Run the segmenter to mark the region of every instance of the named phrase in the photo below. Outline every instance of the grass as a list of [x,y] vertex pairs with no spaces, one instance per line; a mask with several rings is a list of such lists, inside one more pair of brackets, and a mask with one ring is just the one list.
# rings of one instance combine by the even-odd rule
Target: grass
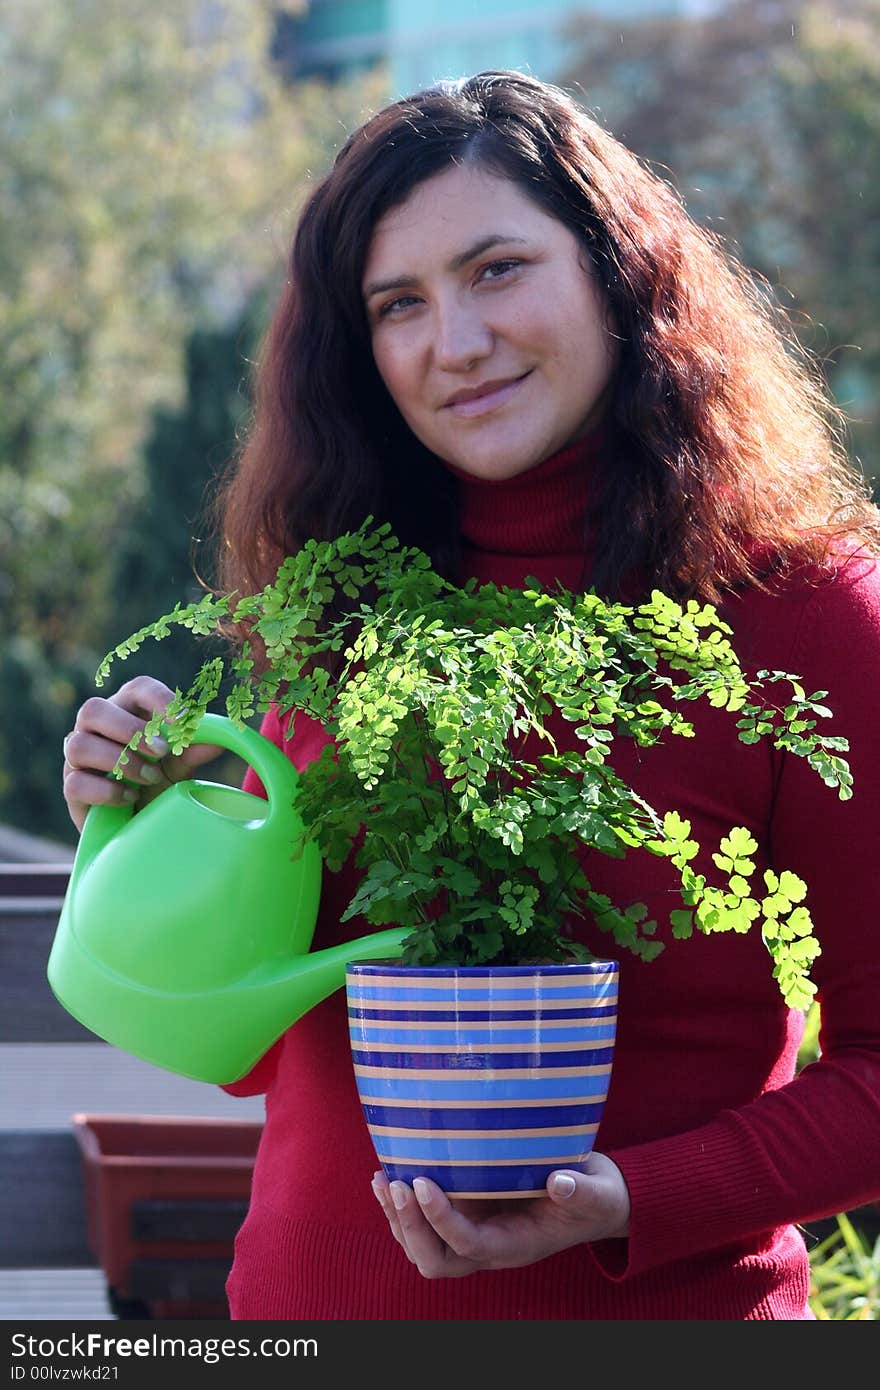
[[810,1253],[811,1286],[810,1306],[817,1320],[880,1320],[880,1234],[872,1240],[867,1233],[856,1228],[848,1214],[840,1214],[836,1219],[838,1228],[822,1240]]

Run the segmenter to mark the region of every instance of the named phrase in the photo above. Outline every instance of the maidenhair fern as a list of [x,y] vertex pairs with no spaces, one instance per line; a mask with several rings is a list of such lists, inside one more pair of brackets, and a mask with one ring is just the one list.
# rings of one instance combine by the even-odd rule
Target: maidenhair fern
[[[712,606],[677,602],[657,591],[640,605],[606,603],[594,593],[548,592],[531,580],[523,591],[470,581],[460,588],[438,576],[424,552],[400,544],[386,526],[367,521],[335,541],[311,541],[281,564],[274,582],[247,598],[209,596],[138,631],[106,658],[97,675],[100,686],[115,659],[128,657],[148,639],[162,640],[174,625],[212,634],[222,620],[248,624],[268,660],[258,673],[248,642],[235,656],[205,662],[192,685],[146,727],[148,736],[162,728],[174,752],[185,746],[227,675],[226,714],[239,725],[276,703],[281,712],[301,709],[321,722],[334,741],[300,776],[297,807],[331,870],[340,867],[363,830],[356,860],[365,873],[344,915],[411,928],[403,958],[410,963],[479,963],[590,958],[586,950],[561,932],[563,917],[586,913],[621,946],[650,961],[663,948],[643,903],[620,906],[594,890],[581,865],[585,847],[618,858],[636,850],[666,858],[677,872],[681,904],[670,913],[672,936],[760,929],[786,1003],[808,1008],[815,990],[808,971],[818,953],[802,880],[782,867],[756,877],[756,842],[744,827],[732,827],[710,856],[719,876],[713,883],[692,867],[700,849],[689,822],[674,809],[654,809],[617,775],[612,764],[614,740],[627,736],[646,748],[667,736],[695,736],[682,706],[699,699],[730,713],[743,744],[764,740],[805,760],[844,800],[852,794],[845,738],[820,736],[819,723],[830,715],[824,690],[808,696],[796,676],[764,669],[748,680],[731,643],[732,632]],[[573,726],[580,749],[560,752],[546,723],[553,709]],[[786,699],[773,702],[767,693],[777,683],[787,687]]]

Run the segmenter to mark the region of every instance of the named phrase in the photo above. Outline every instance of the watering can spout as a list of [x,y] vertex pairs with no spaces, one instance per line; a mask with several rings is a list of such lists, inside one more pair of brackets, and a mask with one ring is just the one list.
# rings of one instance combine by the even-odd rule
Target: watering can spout
[[187,1038],[186,1066],[182,1068],[177,1051],[172,1068],[196,1079],[222,1085],[237,1081],[254,1067],[271,1045],[294,1023],[344,985],[346,964],[355,961],[397,958],[409,929],[390,929],[366,938],[303,954],[283,963],[261,967],[229,992],[173,1001],[175,1020],[168,999],[163,1005],[165,1036],[153,1036],[149,1060],[170,1067],[169,1036],[175,1049],[180,1045],[175,1036],[183,1033],[189,1016],[199,1017],[199,1028]]
[[399,957],[403,942],[410,930],[395,927],[361,939],[306,953],[290,963],[283,977],[273,979],[262,978],[259,971],[252,984],[267,1016],[275,1015],[280,1021],[279,1033],[344,985],[346,965],[358,961],[377,961]]
[[298,773],[281,750],[258,732],[211,713],[201,719],[193,741],[227,747],[254,768],[267,793],[265,799],[231,786],[193,780],[176,783],[133,815],[131,807],[91,806],[80,840],[47,967],[48,981],[63,1007],[100,1038],[150,1063],[193,1079],[224,1084],[240,1079],[293,1022],[344,984],[346,963],[400,956],[406,929],[393,929],[312,952],[323,868],[317,843],[307,837],[297,807]]

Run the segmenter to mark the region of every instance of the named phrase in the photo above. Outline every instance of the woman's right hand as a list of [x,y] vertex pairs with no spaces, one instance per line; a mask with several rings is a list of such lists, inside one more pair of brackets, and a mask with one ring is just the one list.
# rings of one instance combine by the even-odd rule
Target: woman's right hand
[[171,754],[164,740],[152,746],[142,742],[135,754],[129,753],[124,782],[107,776],[115,765],[122,750],[153,714],[166,708],[175,693],[163,683],[149,676],[138,676],[125,684],[110,698],[91,697],[78,709],[73,729],[64,740],[63,792],[73,824],[81,831],[91,805],[133,803],[136,807],[146,804],[174,783],[191,778],[198,767],[216,757],[223,750],[217,745],[192,744],[177,756]]

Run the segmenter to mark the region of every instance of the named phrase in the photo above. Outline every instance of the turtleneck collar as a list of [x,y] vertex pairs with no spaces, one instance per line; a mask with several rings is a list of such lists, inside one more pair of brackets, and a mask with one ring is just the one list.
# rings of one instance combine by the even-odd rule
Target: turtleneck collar
[[477,479],[451,464],[444,465],[458,479],[461,529],[465,547],[497,554],[537,556],[585,555],[585,520],[596,460],[607,439],[607,429],[601,426],[581,440],[574,442],[516,477],[500,480]]

